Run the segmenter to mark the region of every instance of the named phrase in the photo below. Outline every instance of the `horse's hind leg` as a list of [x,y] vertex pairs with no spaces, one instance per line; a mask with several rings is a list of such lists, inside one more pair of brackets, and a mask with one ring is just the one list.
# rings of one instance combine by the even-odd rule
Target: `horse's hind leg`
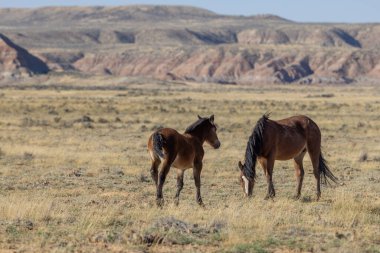
[[151,168],[150,170],[151,176],[155,183],[156,187],[157,187],[158,181],[158,168],[161,162],[159,158],[154,158],[152,161]]
[[158,175],[157,191],[156,200],[158,206],[162,206],[164,201],[163,200],[163,195],[162,191],[164,183],[165,183],[166,177],[170,169],[170,167],[173,161],[173,159],[168,158],[163,161],[161,169]]
[[317,201],[318,201],[321,195],[320,184],[320,177],[319,164],[320,148],[310,149],[308,147],[308,152],[312,163],[313,169],[313,173],[315,177],[317,182],[316,187],[316,193]]
[[180,193],[183,188],[184,182],[183,184],[184,174],[184,170],[178,169],[177,170],[177,191],[175,197],[175,204],[178,205],[179,203],[179,199]]
[[294,198],[297,199],[299,199],[301,195],[301,192],[304,175],[303,163],[303,159],[305,155],[306,151],[306,149],[304,149],[299,155],[294,158],[294,164],[295,172],[297,180],[298,186],[297,184],[296,194]]

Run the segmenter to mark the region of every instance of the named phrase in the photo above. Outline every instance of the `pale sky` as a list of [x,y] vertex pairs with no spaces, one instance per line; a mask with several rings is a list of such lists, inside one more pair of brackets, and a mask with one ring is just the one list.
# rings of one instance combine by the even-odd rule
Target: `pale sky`
[[11,7],[31,7],[54,6],[114,6],[138,4],[171,5],[187,5],[205,8],[220,14],[246,15],[267,14],[274,14],[291,20],[305,22],[380,22],[380,0],[196,0],[192,1],[176,0],[162,0],[160,1],[148,0],[62,0],[0,0],[0,8]]

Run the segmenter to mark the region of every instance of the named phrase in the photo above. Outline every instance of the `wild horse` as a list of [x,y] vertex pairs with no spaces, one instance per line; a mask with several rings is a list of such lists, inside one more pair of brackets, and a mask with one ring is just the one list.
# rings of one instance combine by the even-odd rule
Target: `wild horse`
[[295,197],[297,200],[300,196],[304,176],[303,159],[306,152],[308,152],[313,166],[313,173],[317,182],[316,192],[318,201],[321,195],[320,186],[322,175],[323,183],[327,183],[327,178],[336,183],[337,179],[330,170],[321,152],[321,133],[319,128],[315,122],[306,116],[296,116],[276,121],[269,119],[269,114],[265,114],[258,120],[248,141],[245,156],[245,163],[243,164],[239,161],[238,165],[240,169],[240,181],[246,196],[252,195],[256,174],[255,168],[257,159],[262,167],[266,176],[268,187],[266,199],[275,197],[275,191],[272,179],[274,164],[275,160],[285,160],[294,159],[294,164],[295,172],[298,184]]
[[[177,191],[175,196],[177,205],[179,202],[179,196],[183,186],[184,171],[189,168],[193,168],[193,173],[196,189],[197,187],[196,198],[197,203],[203,206],[200,190],[200,178],[202,167],[202,162],[204,154],[204,150],[202,146],[204,142],[209,143],[213,148],[218,149],[221,144],[216,134],[217,128],[214,122],[214,114],[210,118],[203,118],[198,115],[198,120],[187,128],[184,134],[181,134],[175,130],[170,128],[163,128],[153,133],[148,140],[148,148],[151,158],[152,163],[151,168],[151,174],[156,186],[157,196],[156,200],[159,207],[163,204],[163,195],[162,191],[165,180],[171,166],[177,168]],[[162,163],[160,170],[158,171],[159,165]]]

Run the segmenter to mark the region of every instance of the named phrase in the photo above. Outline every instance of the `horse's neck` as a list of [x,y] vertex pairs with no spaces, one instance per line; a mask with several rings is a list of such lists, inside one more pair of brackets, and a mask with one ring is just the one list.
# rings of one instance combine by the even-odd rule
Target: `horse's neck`
[[195,132],[189,133],[188,136],[193,139],[200,143],[202,146],[205,141],[205,138],[202,133],[200,133],[196,131]]

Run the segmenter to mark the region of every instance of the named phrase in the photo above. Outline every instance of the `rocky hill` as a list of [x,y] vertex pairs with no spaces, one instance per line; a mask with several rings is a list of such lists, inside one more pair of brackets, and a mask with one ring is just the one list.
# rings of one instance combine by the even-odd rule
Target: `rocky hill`
[[45,62],[36,57],[31,54],[25,49],[15,44],[7,37],[0,33],[0,79],[12,77],[17,77],[21,76],[26,75],[30,76],[36,74],[44,74],[48,73],[49,69]]
[[67,71],[105,75],[142,76],[168,80],[189,80],[201,82],[235,83],[244,84],[267,83],[348,83],[357,81],[380,82],[380,24],[316,24],[296,23],[273,15],[264,15],[247,17],[219,15],[206,10],[191,7],[175,6],[129,6],[125,7],[70,7],[60,8],[54,7],[35,9],[0,9],[0,76],[18,76]]

